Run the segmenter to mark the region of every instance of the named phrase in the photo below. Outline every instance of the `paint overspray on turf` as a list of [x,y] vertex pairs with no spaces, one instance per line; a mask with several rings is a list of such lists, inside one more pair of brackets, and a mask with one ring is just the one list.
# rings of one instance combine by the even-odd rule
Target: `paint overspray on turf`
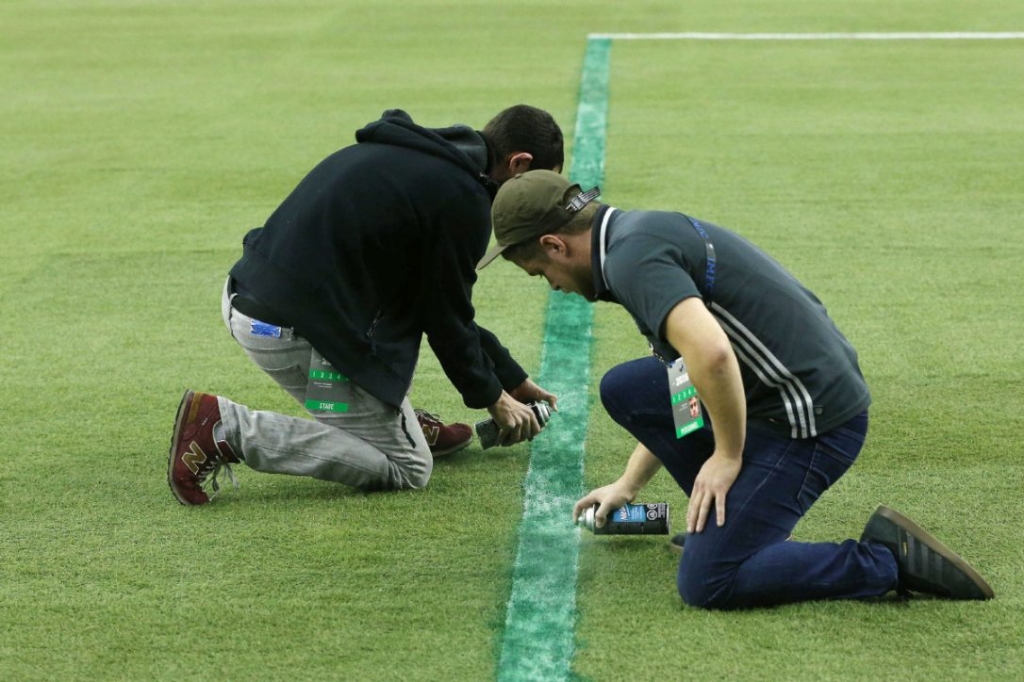
[[[518,532],[519,540],[496,677],[500,681],[541,680],[553,682],[571,679],[571,664],[575,647],[576,591],[579,530],[571,521],[571,507],[582,492],[584,443],[589,415],[589,367],[591,347],[592,306],[583,299],[551,291],[548,301],[544,340],[538,383],[559,396],[559,414],[556,423],[533,440],[529,467],[524,484],[524,509]],[[610,38],[588,38],[581,79],[570,180],[585,186],[599,186],[603,180],[605,136],[607,118]]]

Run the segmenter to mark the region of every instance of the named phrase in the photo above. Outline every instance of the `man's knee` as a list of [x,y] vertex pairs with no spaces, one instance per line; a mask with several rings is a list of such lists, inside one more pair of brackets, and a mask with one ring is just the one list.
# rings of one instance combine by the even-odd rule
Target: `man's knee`
[[635,373],[631,371],[625,363],[614,367],[604,374],[600,383],[600,398],[605,409],[612,418],[621,423],[620,416],[624,411],[625,407],[624,398],[630,395],[635,385]]
[[610,398],[614,397],[619,389],[620,380],[617,376],[618,365],[605,373],[602,378],[600,383],[599,392],[602,402],[606,407]]
[[602,379],[600,387],[601,400],[606,409],[614,418],[617,413],[624,413],[639,406],[660,405],[663,399],[668,400],[668,386],[664,365],[654,357],[646,357],[629,361],[616,366],[607,372]]
[[731,592],[731,576],[727,574],[717,574],[708,570],[704,567],[697,567],[686,565],[685,559],[681,564],[677,579],[677,588],[682,599],[687,605],[711,610],[732,608],[729,597]]
[[393,487],[400,489],[412,489],[416,491],[427,486],[427,483],[430,479],[430,474],[434,467],[433,459],[430,455],[429,449],[422,453],[416,453],[423,456],[401,462],[392,462],[392,475],[395,483]]
[[424,466],[411,468],[406,473],[405,483],[404,487],[411,489],[420,489],[425,488],[430,478],[432,470],[432,464],[428,462]]

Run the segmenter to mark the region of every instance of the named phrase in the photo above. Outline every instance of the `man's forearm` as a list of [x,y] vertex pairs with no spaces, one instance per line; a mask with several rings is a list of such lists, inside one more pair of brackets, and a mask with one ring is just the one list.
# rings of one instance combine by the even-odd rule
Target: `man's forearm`
[[481,348],[491,360],[494,366],[494,372],[505,390],[510,392],[521,384],[529,376],[526,372],[511,355],[507,348],[503,346],[498,338],[491,332],[478,324],[477,328],[479,332]]
[[618,483],[629,491],[631,502],[639,492],[654,476],[662,467],[661,461],[642,444],[638,443],[627,463],[626,469],[620,477]]

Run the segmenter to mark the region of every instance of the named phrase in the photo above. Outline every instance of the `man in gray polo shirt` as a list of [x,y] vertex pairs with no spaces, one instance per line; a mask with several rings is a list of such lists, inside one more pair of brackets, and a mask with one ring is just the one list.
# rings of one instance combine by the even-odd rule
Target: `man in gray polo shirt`
[[961,599],[991,599],[994,591],[970,565],[905,516],[881,505],[870,518],[859,541],[816,543],[785,541],[810,506],[853,464],[866,438],[870,397],[852,346],[831,320],[821,302],[778,263],[734,232],[678,213],[620,210],[596,202],[597,189],[584,192],[555,172],[537,170],[518,175],[501,188],[491,209],[497,245],[477,264],[481,269],[501,254],[532,276],[544,276],[554,289],[625,306],[655,354],[617,366],[602,378],[601,399],[610,416],[639,440],[619,480],[588,493],[575,504],[573,519],[596,504],[595,522],[601,527],[610,513],[632,499],[663,466],[688,495],[686,550],[679,565],[678,590],[686,603],[707,608],[740,608],[828,598],[861,598],[914,591]]

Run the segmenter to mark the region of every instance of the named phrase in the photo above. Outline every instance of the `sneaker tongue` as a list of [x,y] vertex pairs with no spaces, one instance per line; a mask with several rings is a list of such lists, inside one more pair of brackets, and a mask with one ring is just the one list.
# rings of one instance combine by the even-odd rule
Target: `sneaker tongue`
[[428,412],[421,410],[417,410],[416,414],[419,419],[424,422],[427,422],[433,425],[442,425],[443,423],[438,416]]

